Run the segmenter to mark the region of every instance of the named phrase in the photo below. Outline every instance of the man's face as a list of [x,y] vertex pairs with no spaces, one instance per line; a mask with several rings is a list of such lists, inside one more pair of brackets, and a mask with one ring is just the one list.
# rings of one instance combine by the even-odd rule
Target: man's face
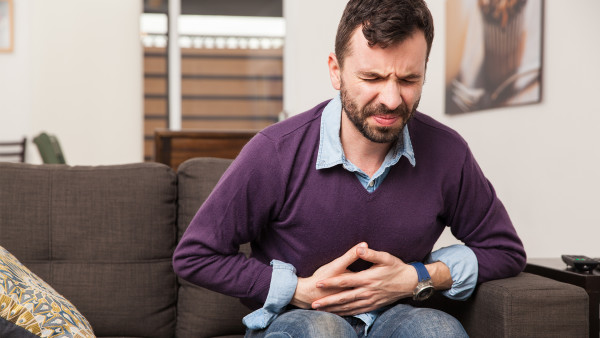
[[344,113],[354,126],[364,137],[373,142],[382,143],[394,142],[399,136],[402,129],[412,116],[419,103],[425,76],[427,46],[423,33],[419,31],[415,32],[411,37],[402,42],[383,49],[378,46],[369,47],[359,27],[353,34],[349,51],[345,58],[343,67],[332,71],[332,63],[330,58],[330,72],[334,86],[341,91],[342,106]]
[[[341,97],[343,110],[347,117],[364,137],[373,142],[380,143],[387,143],[394,142],[398,139],[403,128],[412,116],[418,105],[420,98],[419,96],[410,109],[404,101],[395,109],[388,109],[385,105],[372,103],[359,108],[357,103],[348,93],[343,81],[341,83]],[[375,123],[371,122],[375,119]]]

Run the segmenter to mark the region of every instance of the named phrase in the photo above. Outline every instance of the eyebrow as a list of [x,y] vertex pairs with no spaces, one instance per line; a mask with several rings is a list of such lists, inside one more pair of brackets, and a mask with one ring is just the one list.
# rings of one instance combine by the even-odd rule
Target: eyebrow
[[[383,76],[383,75],[377,72],[371,71],[358,71],[357,70],[356,75],[364,77],[381,77],[385,78],[388,76]],[[409,79],[411,80],[420,79],[424,76],[422,74],[412,73],[411,73],[404,76],[400,77],[400,79]]]

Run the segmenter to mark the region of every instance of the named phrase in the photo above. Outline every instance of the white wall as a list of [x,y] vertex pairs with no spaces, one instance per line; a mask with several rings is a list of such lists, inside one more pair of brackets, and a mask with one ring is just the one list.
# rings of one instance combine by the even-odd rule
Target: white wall
[[[139,39],[139,16],[142,10],[142,1],[105,0],[101,1],[53,0],[14,0],[16,21],[14,53],[0,55],[0,139],[8,139],[26,136],[30,139],[43,130],[57,135],[69,164],[109,164],[141,161],[143,157],[143,136],[142,51]],[[29,143],[28,162],[42,163],[33,143]]]
[[[445,0],[428,0],[436,26],[436,36],[428,67],[427,81],[420,106],[421,111],[456,129],[469,143],[480,165],[504,202],[530,257],[557,257],[565,253],[578,254],[599,257],[600,215],[596,209],[600,203],[600,133],[596,130],[600,124],[600,109],[597,103],[600,74],[600,45],[596,34],[600,31],[600,22],[595,17],[600,11],[600,2],[596,0],[561,1],[547,0],[545,7],[543,91],[543,101],[539,104],[507,109],[499,109],[455,116],[444,116],[445,45]],[[324,1],[310,0],[284,0],[284,9],[287,25],[285,60],[285,109],[291,114],[298,113],[335,94],[329,83],[326,64],[327,56],[333,49],[335,29],[347,0]],[[454,242],[447,232],[438,245]]]
[[10,53],[0,53],[0,140],[16,140],[21,138],[29,133],[31,106],[31,101],[29,97],[31,90],[30,58],[31,54],[30,50],[29,37],[31,33],[28,16],[31,9],[31,1],[25,0],[21,1],[13,1],[14,11],[14,50]]

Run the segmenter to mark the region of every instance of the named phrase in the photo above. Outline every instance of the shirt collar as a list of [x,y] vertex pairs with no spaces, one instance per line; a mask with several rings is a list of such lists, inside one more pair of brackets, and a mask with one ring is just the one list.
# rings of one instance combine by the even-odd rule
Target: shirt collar
[[[340,131],[342,106],[339,92],[327,105],[323,110],[321,119],[319,148],[316,165],[317,169],[329,168],[339,164],[346,165],[348,162],[344,154],[339,135]],[[415,157],[407,125],[402,130],[402,139],[396,142],[395,146],[391,148],[386,157],[380,170],[396,164],[402,156],[406,157],[413,167],[416,165]]]

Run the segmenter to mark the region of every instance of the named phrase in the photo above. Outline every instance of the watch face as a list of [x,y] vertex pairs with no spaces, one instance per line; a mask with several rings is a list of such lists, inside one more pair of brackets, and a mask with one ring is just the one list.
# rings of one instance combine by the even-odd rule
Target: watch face
[[413,298],[418,301],[422,301],[427,299],[432,295],[434,291],[434,287],[432,286],[424,286],[424,287],[418,290],[415,294]]

